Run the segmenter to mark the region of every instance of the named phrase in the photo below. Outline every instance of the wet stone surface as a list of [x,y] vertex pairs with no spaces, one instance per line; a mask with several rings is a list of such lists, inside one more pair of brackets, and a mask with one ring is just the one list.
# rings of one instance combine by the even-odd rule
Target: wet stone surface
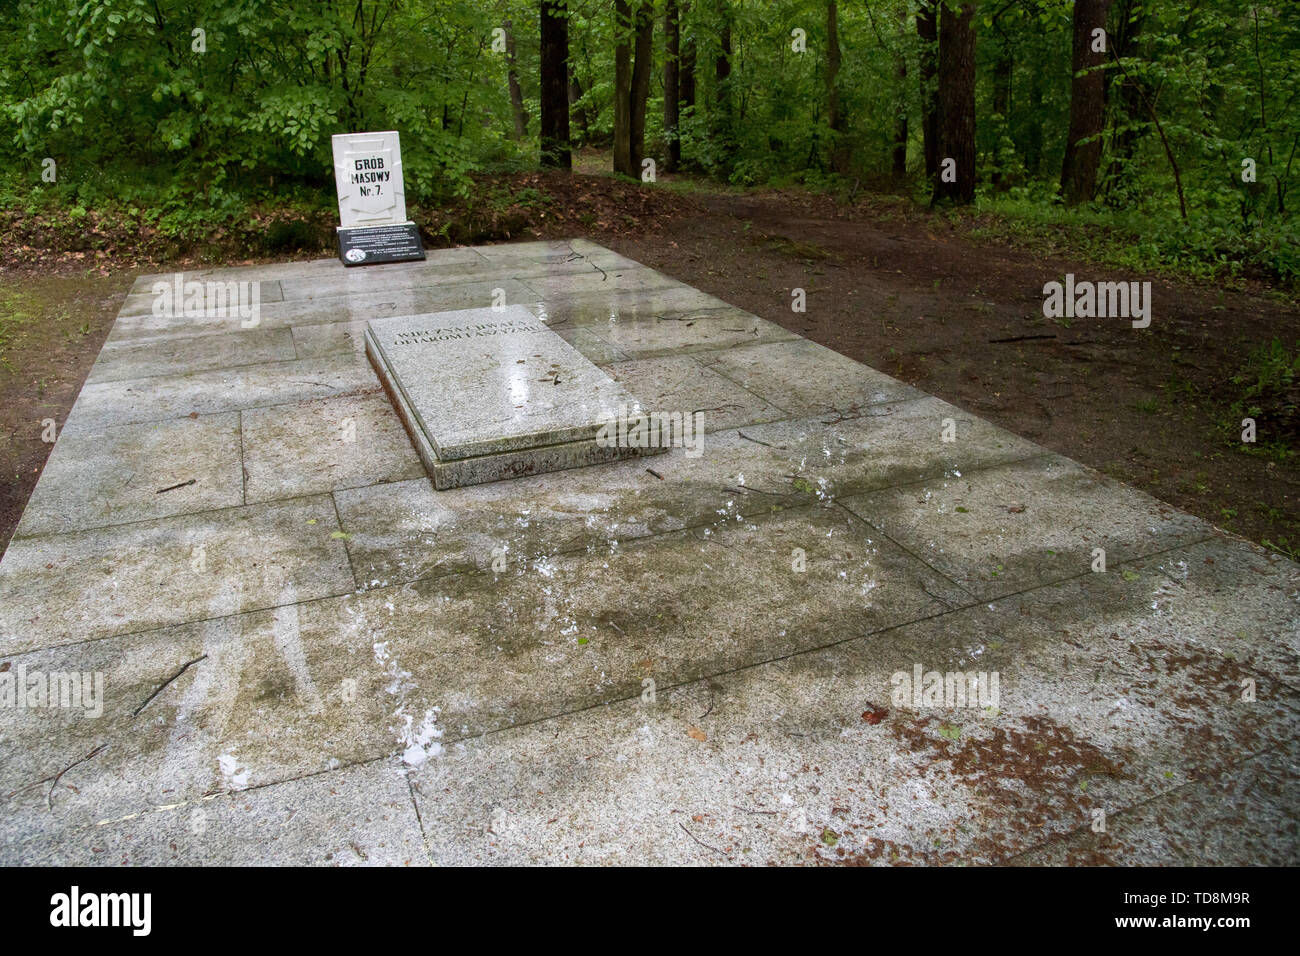
[[[429,251],[427,261],[347,270],[335,259],[181,274],[179,282],[258,283],[261,313],[256,324],[155,310],[155,283],[176,287],[177,275],[137,278],[0,564],[0,863],[403,865],[461,863],[899,864],[1290,864],[1300,863],[1296,723],[1300,700],[1300,567],[941,401],[592,243],[576,240]],[[428,376],[422,402],[456,408],[461,428],[425,422],[433,439],[478,479],[499,477],[539,439],[591,443],[590,425],[625,400],[655,411],[702,415],[701,441],[650,458],[616,461],[439,491],[365,351],[365,331],[464,309],[500,321],[500,307],[546,344],[461,376]],[[529,395],[537,416],[501,415],[501,395]],[[431,343],[433,370],[450,368],[450,339]]]

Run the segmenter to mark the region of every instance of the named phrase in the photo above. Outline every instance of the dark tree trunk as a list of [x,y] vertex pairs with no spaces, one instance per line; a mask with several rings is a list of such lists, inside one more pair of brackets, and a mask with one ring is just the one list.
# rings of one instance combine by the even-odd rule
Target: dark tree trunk
[[635,60],[633,65],[631,81],[630,126],[630,157],[633,176],[640,177],[642,161],[645,155],[644,138],[651,71],[653,67],[653,53],[654,7],[653,0],[643,0],[634,15],[636,33],[635,46]]
[[939,129],[936,86],[937,78],[938,12],[932,0],[920,0],[916,17],[917,31],[921,41],[919,64],[921,90],[923,147],[926,177],[934,177],[938,167]]
[[1094,195],[1102,148],[1101,136],[1104,120],[1104,79],[1101,67],[1106,54],[1093,51],[1093,30],[1105,27],[1110,0],[1076,0],[1073,17],[1072,89],[1069,127],[1061,179],[1061,196],[1068,205],[1089,201]]
[[693,110],[696,104],[696,88],[695,75],[697,55],[695,37],[690,35],[685,42],[681,60],[681,65],[679,79],[679,93],[680,109],[685,110]]
[[615,0],[615,75],[614,98],[614,139],[613,166],[616,173],[632,176],[630,111],[631,103],[631,13],[628,0]]
[[842,60],[838,31],[838,11],[837,0],[826,0],[827,47],[826,82],[827,116],[830,133],[830,165],[832,170],[842,174],[846,172],[848,163],[842,139],[844,121],[841,112],[838,78]]
[[568,87],[568,23],[565,0],[541,0],[540,11],[541,64],[540,69],[540,160],[543,167],[571,169]]
[[522,93],[519,82],[516,64],[516,50],[511,21],[507,20],[502,23],[505,37],[508,69],[508,83],[512,109],[515,139],[521,140],[527,137],[527,131],[528,117],[524,109]]
[[722,146],[724,155],[730,143],[731,133],[731,92],[730,85],[732,42],[731,23],[731,12],[726,0],[721,0],[719,7],[721,22],[719,37],[719,48],[714,65],[714,107],[711,119],[711,134],[715,143]]
[[827,0],[826,7],[827,39],[827,55],[826,88],[828,125],[834,132],[842,128],[842,119],[840,115],[840,97],[838,85],[838,76],[841,65],[841,53],[838,32],[838,15],[837,0]]
[[[965,204],[973,201],[975,190],[975,62],[976,37],[974,27],[974,3],[962,3],[960,8],[945,7],[940,17],[940,38],[938,72],[939,149],[938,153],[939,169],[935,179],[933,202],[948,201]],[[945,160],[955,160],[955,181],[945,182]]]
[[680,12],[676,0],[666,0],[664,23],[665,38],[664,85],[664,127],[667,149],[664,168],[669,171],[675,170],[680,164],[680,141],[678,133],[680,118]]
[[570,65],[568,88],[568,101],[572,115],[577,119],[581,137],[581,143],[587,143],[590,136],[590,119],[586,109],[578,105],[584,94],[581,83],[575,69]]
[[[653,3],[634,0],[614,0],[616,33],[614,109],[614,172],[639,178],[644,150],[645,115],[653,50]],[[632,56],[635,43],[635,62]]]
[[[899,105],[895,128],[894,148],[892,155],[892,175],[897,179],[904,179],[906,175],[907,151],[909,136],[909,123],[905,98]],[[908,72],[906,58],[902,53],[902,42],[906,36],[900,36],[900,50],[896,70],[899,90],[905,90]],[[908,28],[908,13],[907,4],[902,4],[901,33],[905,35]]]
[[[1123,181],[1125,168],[1132,159],[1138,142],[1144,131],[1138,124],[1146,120],[1142,99],[1149,93],[1138,78],[1124,77],[1116,80],[1107,72],[1107,100],[1111,99],[1111,82],[1117,82],[1117,93],[1113,96],[1112,123],[1113,131],[1111,161],[1106,173],[1104,190],[1110,202],[1117,185]],[[1123,58],[1131,56],[1137,47],[1146,16],[1145,9],[1134,10],[1134,0],[1123,0],[1117,11],[1116,29],[1110,37],[1115,57]]]

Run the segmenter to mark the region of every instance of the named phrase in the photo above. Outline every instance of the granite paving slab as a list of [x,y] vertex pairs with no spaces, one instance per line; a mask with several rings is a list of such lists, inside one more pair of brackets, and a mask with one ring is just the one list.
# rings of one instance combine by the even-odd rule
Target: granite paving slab
[[149,422],[72,431],[57,442],[14,534],[18,537],[73,531],[237,506],[244,503],[239,413],[219,413]]

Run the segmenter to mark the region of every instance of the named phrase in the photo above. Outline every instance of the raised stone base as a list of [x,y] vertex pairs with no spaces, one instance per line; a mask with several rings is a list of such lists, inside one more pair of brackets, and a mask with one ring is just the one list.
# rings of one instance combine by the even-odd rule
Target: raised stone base
[[489,308],[369,321],[364,334],[366,352],[438,491],[665,452],[666,448],[617,447],[597,440],[597,432],[622,416],[640,411],[638,401],[524,308],[514,305],[499,313]]

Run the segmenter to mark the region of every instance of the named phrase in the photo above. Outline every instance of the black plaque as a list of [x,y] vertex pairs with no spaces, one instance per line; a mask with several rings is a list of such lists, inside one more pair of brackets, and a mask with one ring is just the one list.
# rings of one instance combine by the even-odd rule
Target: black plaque
[[426,258],[417,226],[411,222],[399,224],[338,229],[339,256],[345,267],[406,261],[422,260]]

